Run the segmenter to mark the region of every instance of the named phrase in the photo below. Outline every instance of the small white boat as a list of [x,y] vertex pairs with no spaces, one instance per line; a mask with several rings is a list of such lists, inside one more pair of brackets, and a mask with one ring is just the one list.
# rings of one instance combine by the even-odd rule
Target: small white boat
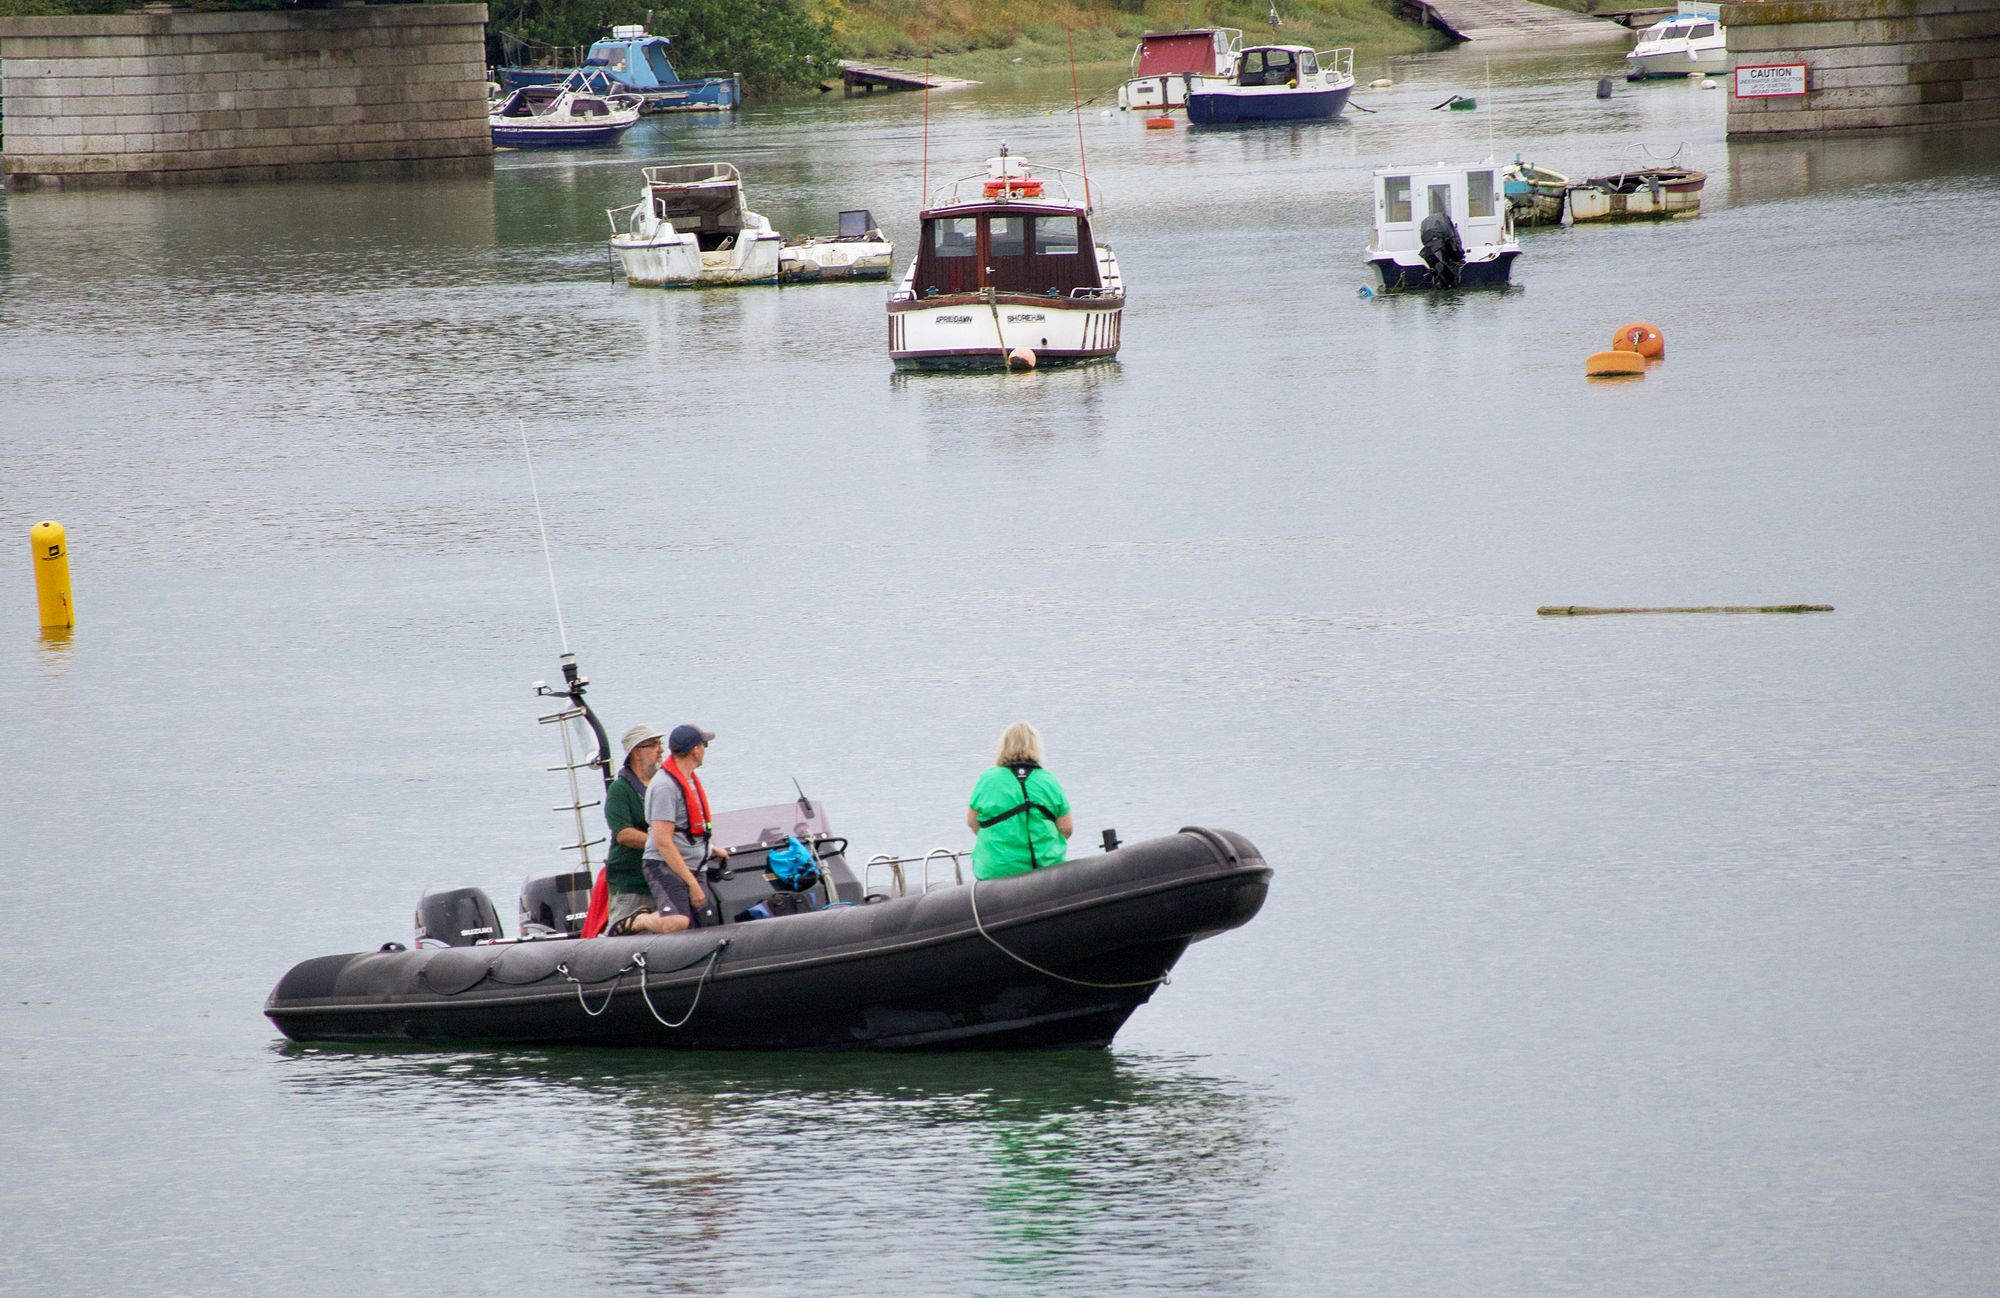
[[1500,166],[1491,160],[1475,165],[1436,164],[1379,169],[1374,172],[1374,229],[1365,259],[1378,271],[1384,290],[1506,286],[1520,247],[1514,233],[1512,211],[1504,193]]
[[522,86],[489,103],[489,124],[495,148],[580,147],[615,143],[638,121],[641,112],[636,98],[593,92],[582,87],[573,80],[567,84]]
[[1626,55],[1627,79],[1636,81],[1652,77],[1684,77],[1691,73],[1719,76],[1730,68],[1725,31],[1719,19],[1719,4],[1694,2],[1682,4],[1680,12],[1641,31],[1631,52]]
[[1184,106],[1191,77],[1229,75],[1244,34],[1237,28],[1203,28],[1164,33],[1145,33],[1134,51],[1130,78],[1120,86],[1117,97],[1119,109],[1167,109]]
[[783,245],[780,250],[780,277],[783,282],[816,282],[836,280],[888,279],[894,246],[877,225],[870,210],[840,211],[836,235],[806,237]]
[[1120,346],[1125,292],[1113,250],[1094,240],[1089,202],[1077,198],[1067,183],[1083,177],[1057,168],[1038,175],[1024,158],[1009,156],[1005,145],[984,171],[940,187],[932,206],[922,211],[918,251],[888,303],[889,351],[900,368],[995,368],[1112,358]]
[[629,284],[636,286],[692,286],[778,283],[782,239],[766,218],[745,207],[739,170],[726,161],[652,165],[643,169],[644,191],[639,203],[607,211],[613,233],[610,245],[620,258]]
[[1570,186],[1567,197],[1572,222],[1579,222],[1685,218],[1699,215],[1701,198],[1706,178],[1703,172],[1672,166],[1643,168],[1589,179]]

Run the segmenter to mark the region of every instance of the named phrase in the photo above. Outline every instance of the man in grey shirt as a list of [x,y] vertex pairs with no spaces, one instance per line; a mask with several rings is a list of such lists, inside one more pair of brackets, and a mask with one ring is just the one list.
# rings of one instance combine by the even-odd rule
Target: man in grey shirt
[[648,885],[663,913],[686,916],[693,927],[704,923],[709,900],[698,873],[710,861],[727,863],[727,848],[711,845],[711,818],[705,790],[696,772],[705,760],[706,747],[715,734],[691,725],[679,725],[668,736],[669,757],[648,783],[646,805],[649,832],[641,863]]

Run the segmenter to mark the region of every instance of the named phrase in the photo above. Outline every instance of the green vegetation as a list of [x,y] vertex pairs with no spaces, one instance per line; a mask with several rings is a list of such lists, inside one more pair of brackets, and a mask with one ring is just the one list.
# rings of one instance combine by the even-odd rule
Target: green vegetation
[[[836,58],[847,56],[915,64],[929,56],[940,74],[987,78],[1015,67],[1063,64],[1073,55],[1079,64],[1123,64],[1141,33],[1204,26],[1241,27],[1249,40],[1278,39],[1321,47],[1351,46],[1369,56],[1439,48],[1442,36],[1396,17],[1389,0],[1248,0],[489,0],[489,34],[505,33],[537,44],[581,50],[619,24],[650,22],[650,30],[673,37],[675,65],[689,75],[724,69],[739,72],[758,93],[809,88],[833,75]],[[136,0],[0,0],[0,16],[125,12],[138,7]],[[291,8],[298,0],[178,0],[179,7],[198,10]],[[1552,0],[1581,7],[1591,0]],[[496,39],[488,46],[495,57],[502,55]]]

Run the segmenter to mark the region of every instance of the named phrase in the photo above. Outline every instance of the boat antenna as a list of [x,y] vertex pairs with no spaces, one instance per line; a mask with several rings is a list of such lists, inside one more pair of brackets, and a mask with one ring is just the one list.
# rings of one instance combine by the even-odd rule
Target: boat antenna
[[565,625],[560,605],[559,591],[556,582],[530,447],[524,420],[517,419],[533,495],[538,524],[563,652],[565,657],[570,656]]
[[919,207],[920,212],[929,205],[930,195],[927,176],[928,168],[928,113],[932,81],[931,74],[931,42],[927,37],[924,71],[922,144],[920,182],[922,189]]
[[1493,107],[1490,56],[1485,61],[1485,92],[1487,99],[1487,109],[1486,118],[1488,129],[1488,162],[1492,162],[1495,158],[1493,140]]
[[1092,210],[1081,110],[1081,102],[1074,51],[1073,28],[1067,28],[1066,33],[1073,88],[1073,96],[1079,144],[1079,162],[1084,186],[1086,211]]
[[809,820],[812,814],[812,806],[810,800],[804,792],[797,778],[793,777],[794,786],[798,793],[797,803],[802,815]]

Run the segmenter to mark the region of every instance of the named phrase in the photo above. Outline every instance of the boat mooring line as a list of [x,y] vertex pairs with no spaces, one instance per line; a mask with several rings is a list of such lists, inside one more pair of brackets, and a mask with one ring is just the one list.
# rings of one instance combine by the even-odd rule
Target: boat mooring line
[[633,961],[640,969],[642,998],[653,1018],[664,1027],[671,1029],[681,1028],[690,1020],[698,1005],[707,981],[717,962],[723,949],[731,944],[732,939],[725,938],[718,942],[711,952],[708,963],[696,985],[693,998],[687,1011],[678,1021],[670,1022],[661,1016],[651,1001],[647,985],[645,956],[643,952],[634,953]]
[[1121,989],[1169,985],[1171,981],[1171,970],[1156,978],[1121,982],[1099,982],[1074,978],[1059,974],[1035,964],[1007,948],[985,928],[978,911],[977,898],[978,877],[976,873],[969,887],[969,897],[972,917],[978,933],[1001,952],[1022,965],[1046,977],[1070,984],[1093,989]]

